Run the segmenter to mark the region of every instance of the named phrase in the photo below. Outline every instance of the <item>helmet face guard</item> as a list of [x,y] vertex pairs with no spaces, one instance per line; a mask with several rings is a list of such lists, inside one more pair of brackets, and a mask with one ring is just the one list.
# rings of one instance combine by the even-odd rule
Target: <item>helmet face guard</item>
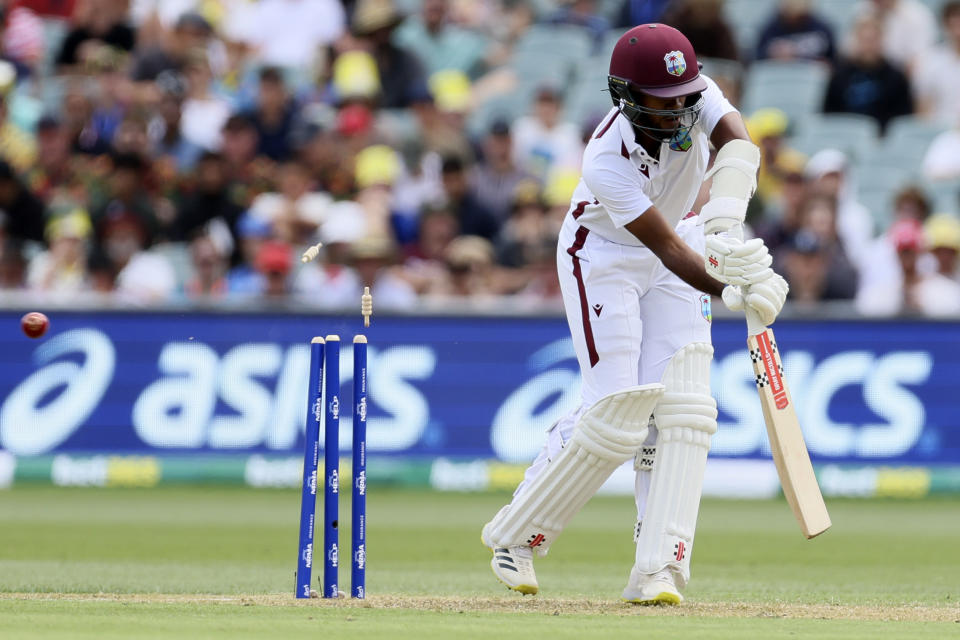
[[[610,74],[608,84],[614,106],[628,119],[637,131],[660,143],[668,142],[672,151],[687,151],[692,145],[690,131],[699,119],[704,103],[701,90],[684,96],[684,106],[678,109],[653,109],[642,105],[643,90],[633,86],[631,81]],[[653,117],[668,118],[675,118],[678,123],[676,127],[667,129],[655,126]]]

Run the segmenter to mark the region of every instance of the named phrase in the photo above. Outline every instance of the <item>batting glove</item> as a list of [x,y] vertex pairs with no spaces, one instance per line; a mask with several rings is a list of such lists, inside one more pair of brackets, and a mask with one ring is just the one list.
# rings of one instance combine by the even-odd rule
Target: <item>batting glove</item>
[[763,281],[744,288],[737,286],[728,286],[723,289],[722,299],[726,307],[732,311],[742,311],[746,306],[757,313],[762,323],[766,326],[772,325],[784,304],[789,288],[786,280],[777,274],[773,273],[770,277]]
[[756,238],[743,242],[735,238],[723,235],[708,235],[706,238],[705,265],[707,273],[724,284],[740,286],[747,286],[761,282],[771,277],[774,273],[770,267],[772,259],[767,248],[761,239]]

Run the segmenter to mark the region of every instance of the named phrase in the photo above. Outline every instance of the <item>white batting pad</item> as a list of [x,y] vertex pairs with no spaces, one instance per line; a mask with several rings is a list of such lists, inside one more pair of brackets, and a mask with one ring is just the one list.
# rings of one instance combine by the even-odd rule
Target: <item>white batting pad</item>
[[530,545],[542,556],[571,519],[596,492],[616,468],[634,456],[643,444],[648,432],[648,421],[654,407],[665,391],[662,384],[649,384],[630,388],[602,397],[580,417],[572,436],[559,453],[533,481],[515,496],[508,508],[502,509],[488,526],[484,528],[485,543],[500,547]]
[[666,567],[673,569],[680,587],[684,587],[689,579],[689,566],[710,438],[717,429],[716,401],[710,396],[709,373],[713,347],[705,343],[692,343],[677,352],[665,370],[662,381],[667,389],[653,413],[659,434],[647,503],[637,542],[636,563],[631,576],[631,585]]

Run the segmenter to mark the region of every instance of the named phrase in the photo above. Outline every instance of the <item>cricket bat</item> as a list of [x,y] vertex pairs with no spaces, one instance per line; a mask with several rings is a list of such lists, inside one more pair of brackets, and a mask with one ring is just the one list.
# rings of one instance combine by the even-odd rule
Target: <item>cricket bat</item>
[[[751,310],[747,309],[749,330],[747,341],[773,458],[786,499],[799,523],[803,535],[809,539],[821,534],[831,526],[831,521],[813,469],[783,370],[780,354],[772,330],[762,325]],[[755,333],[755,328],[763,329]]]

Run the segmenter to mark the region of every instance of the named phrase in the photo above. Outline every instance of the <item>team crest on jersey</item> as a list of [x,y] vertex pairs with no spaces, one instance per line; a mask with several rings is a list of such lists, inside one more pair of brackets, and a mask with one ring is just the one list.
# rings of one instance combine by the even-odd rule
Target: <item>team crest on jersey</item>
[[711,296],[707,294],[702,294],[700,298],[701,313],[707,322],[712,322],[712,307]]
[[687,152],[692,146],[692,140],[689,127],[682,127],[675,132],[670,141],[669,148],[674,151]]
[[677,50],[666,53],[664,57],[667,72],[676,76],[682,76],[687,67],[683,53],[678,50]]

